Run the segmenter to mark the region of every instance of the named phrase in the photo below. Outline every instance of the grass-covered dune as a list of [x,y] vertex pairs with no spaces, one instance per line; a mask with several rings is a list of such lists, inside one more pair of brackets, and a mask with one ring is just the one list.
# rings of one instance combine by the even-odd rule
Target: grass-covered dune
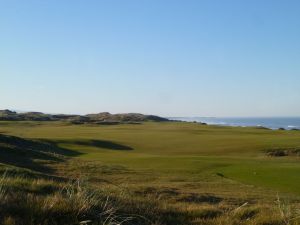
[[[298,224],[298,218],[300,186],[300,162],[298,152],[300,145],[300,131],[284,131],[253,128],[222,127],[180,122],[144,122],[140,124],[127,124],[109,125],[89,124],[75,125],[69,122],[3,121],[0,124],[0,149],[2,178],[0,186],[1,194],[0,222],[4,224],[78,224],[83,221],[92,224],[174,224]],[[276,154],[280,151],[293,154]]]
[[94,114],[80,115],[58,114],[47,114],[40,112],[28,112],[20,113],[5,109],[7,110],[0,110],[0,121],[67,121],[76,124],[92,123],[101,124],[109,124],[130,123],[134,123],[154,121],[157,122],[168,121],[168,119],[161,117],[153,115],[146,115],[138,113],[129,113],[113,114],[106,112],[98,113]]

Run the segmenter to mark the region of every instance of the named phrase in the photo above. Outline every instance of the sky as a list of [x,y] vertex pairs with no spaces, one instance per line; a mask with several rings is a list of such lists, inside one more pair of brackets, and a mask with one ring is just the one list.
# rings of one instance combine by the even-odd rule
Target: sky
[[136,112],[166,116],[254,116],[300,116],[300,1],[294,0],[130,0],[0,0],[0,109],[12,109],[26,111],[40,111],[50,113],[75,113],[82,114],[106,111],[114,113]]

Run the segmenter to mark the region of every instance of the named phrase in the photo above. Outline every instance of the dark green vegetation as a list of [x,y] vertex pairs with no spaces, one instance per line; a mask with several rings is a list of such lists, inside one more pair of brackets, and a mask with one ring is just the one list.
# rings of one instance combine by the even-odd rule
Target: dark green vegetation
[[93,123],[100,124],[108,124],[131,123],[136,123],[150,121],[162,122],[163,121],[168,121],[168,119],[152,115],[145,115],[136,113],[116,114],[111,114],[107,112],[100,113],[96,114],[90,114],[83,116],[78,115],[52,114],[47,114],[39,112],[33,112],[19,113],[9,110],[0,110],[0,121],[66,121],[70,122],[74,124]]
[[[1,121],[0,126],[0,149],[2,178],[0,182],[0,219],[2,224],[78,224],[83,221],[91,221],[90,224],[140,224],[144,225],[179,224],[255,224],[260,225],[299,224],[300,160],[298,152],[300,145],[300,132],[249,128],[241,128],[210,126],[193,123],[165,122],[166,123],[146,122],[139,124],[119,124],[115,126],[92,123],[75,125],[67,121],[38,122],[34,121]],[[282,157],[274,157],[279,150],[285,153]]]

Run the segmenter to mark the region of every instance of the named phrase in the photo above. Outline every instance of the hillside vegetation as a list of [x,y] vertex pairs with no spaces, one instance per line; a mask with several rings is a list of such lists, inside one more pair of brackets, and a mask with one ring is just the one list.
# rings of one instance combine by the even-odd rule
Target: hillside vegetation
[[[202,125],[197,123],[169,122],[165,123],[145,122],[138,124],[125,123],[112,126],[105,124],[87,123],[76,125],[65,120],[61,121],[0,121],[0,169],[1,173],[0,186],[0,224],[102,224],[155,225],[220,224],[236,225],[240,224],[259,225],[299,224],[300,164],[298,152],[300,145],[300,132],[261,129],[255,128],[240,128]],[[287,153],[279,157],[269,152],[280,151]],[[88,115],[92,118],[98,115]]]
[[89,114],[84,116],[78,115],[56,114],[47,114],[39,112],[34,112],[18,113],[14,111],[8,110],[0,110],[0,121],[68,121],[76,124],[77,123],[81,124],[84,123],[115,123],[115,124],[119,123],[142,122],[153,121],[157,122],[168,121],[168,119],[157,116],[151,115],[145,115],[137,113],[112,114],[106,112],[95,114]]

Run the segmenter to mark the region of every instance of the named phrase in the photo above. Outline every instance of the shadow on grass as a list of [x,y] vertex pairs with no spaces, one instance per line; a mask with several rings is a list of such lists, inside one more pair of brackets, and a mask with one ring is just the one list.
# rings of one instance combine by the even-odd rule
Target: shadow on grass
[[219,197],[212,195],[208,194],[204,194],[200,195],[195,193],[191,193],[187,195],[180,198],[179,201],[183,202],[194,203],[205,203],[216,204],[220,203],[223,199],[220,197]]
[[105,149],[112,150],[116,150],[127,151],[134,150],[132,147],[114,142],[105,140],[60,140],[55,143],[62,144],[73,144],[83,146],[90,146]]
[[80,153],[59,147],[46,142],[29,140],[17,137],[0,134],[0,163],[6,164],[19,167],[33,170],[33,171],[49,173],[53,172],[53,169],[48,166],[49,164],[57,162],[62,162],[66,159],[65,156],[75,156],[80,154]]
[[22,168],[29,169],[36,172],[45,173],[49,175],[55,172],[51,164],[60,162],[64,162],[68,157],[72,157],[77,156],[83,154],[76,151],[71,150],[65,147],[59,146],[62,144],[73,144],[83,146],[91,146],[103,149],[113,150],[128,151],[134,149],[129,146],[119,144],[111,141],[101,140],[38,140],[26,139],[14,136],[4,135],[6,134],[0,134],[0,163],[17,167]]

